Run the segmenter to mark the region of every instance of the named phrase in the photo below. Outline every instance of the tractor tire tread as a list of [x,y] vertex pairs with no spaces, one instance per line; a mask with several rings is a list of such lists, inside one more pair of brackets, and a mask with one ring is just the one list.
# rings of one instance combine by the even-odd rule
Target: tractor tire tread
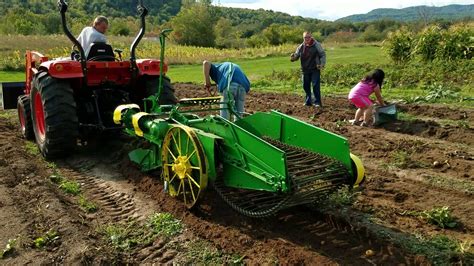
[[[33,124],[31,115],[31,111],[30,100],[29,95],[22,95],[17,98],[19,99],[18,100],[17,105],[18,115],[20,115],[20,109],[21,107],[23,112],[22,112],[24,116],[25,128],[21,128],[20,129],[21,133],[25,139],[30,140],[34,140],[35,136],[34,133]],[[20,127],[21,127],[21,123],[20,122]]]
[[[55,158],[69,154],[74,150],[79,133],[78,126],[78,119],[76,111],[76,104],[74,99],[73,90],[68,82],[52,78],[51,76],[48,75],[33,79],[33,85],[32,96],[34,91],[41,95],[44,113],[45,127],[45,137],[43,142],[39,141],[37,136],[37,143],[43,156],[48,159]],[[31,108],[34,108],[33,102]]]

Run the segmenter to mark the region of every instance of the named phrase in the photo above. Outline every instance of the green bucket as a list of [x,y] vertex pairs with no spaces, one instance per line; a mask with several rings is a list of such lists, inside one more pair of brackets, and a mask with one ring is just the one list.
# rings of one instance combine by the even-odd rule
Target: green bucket
[[378,125],[397,120],[397,112],[396,105],[394,104],[389,104],[391,105],[379,106],[381,107],[376,107],[374,113],[374,125]]

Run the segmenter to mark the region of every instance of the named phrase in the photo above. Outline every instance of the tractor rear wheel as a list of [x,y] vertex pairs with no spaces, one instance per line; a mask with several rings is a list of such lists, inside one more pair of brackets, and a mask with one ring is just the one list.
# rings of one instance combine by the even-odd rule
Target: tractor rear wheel
[[66,155],[75,148],[78,134],[78,120],[76,112],[76,105],[73,94],[73,90],[67,81],[55,79],[47,75],[43,76],[37,75],[33,80],[33,87],[30,94],[32,115],[33,127],[37,144],[43,156],[48,159]]
[[208,183],[207,168],[207,160],[202,146],[196,134],[192,128],[181,125],[177,125],[170,128],[164,139],[162,149],[162,155],[163,173],[165,185],[165,189],[172,196],[182,200],[187,208],[191,208],[196,204],[206,188]]
[[20,125],[20,131],[23,137],[28,140],[33,140],[35,136],[34,133],[32,121],[31,111],[30,100],[29,95],[23,95],[18,97],[17,104],[17,108]]
[[[159,104],[162,105],[173,105],[178,103],[178,101],[175,95],[175,91],[173,87],[169,78],[170,77],[164,76],[163,79],[163,88],[161,92]],[[157,77],[148,77],[145,83],[146,83],[146,87],[145,98],[155,94],[158,90],[159,84],[159,76]]]

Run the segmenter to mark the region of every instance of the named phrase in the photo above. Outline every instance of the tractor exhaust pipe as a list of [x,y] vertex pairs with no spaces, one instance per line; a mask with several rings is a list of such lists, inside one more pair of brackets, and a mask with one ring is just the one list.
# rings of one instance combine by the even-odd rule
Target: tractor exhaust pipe
[[63,30],[66,35],[73,43],[79,50],[80,54],[80,60],[83,73],[85,79],[86,75],[87,69],[85,53],[83,48],[79,42],[77,40],[72,34],[68,28],[66,22],[66,18],[65,14],[67,10],[68,6],[68,4],[63,0],[58,0],[58,7],[60,11],[61,15],[61,19],[62,25]]
[[146,17],[148,13],[148,9],[143,5],[143,1],[139,0],[138,3],[137,10],[140,15],[141,22],[141,26],[140,30],[138,34],[135,38],[131,46],[130,52],[130,56],[131,66],[132,73],[136,73],[137,69],[136,60],[135,50],[143,36],[145,32],[145,17]]

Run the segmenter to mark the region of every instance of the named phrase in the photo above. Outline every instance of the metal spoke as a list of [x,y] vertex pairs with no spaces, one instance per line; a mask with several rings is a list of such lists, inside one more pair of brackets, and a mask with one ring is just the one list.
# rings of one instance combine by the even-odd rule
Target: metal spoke
[[181,144],[181,130],[178,130],[178,146],[179,146],[178,148],[181,156],[182,151],[181,148],[182,147]]
[[174,179],[174,177],[175,179],[177,175],[175,172],[174,174],[170,181],[169,182],[171,186],[171,184]]
[[169,146],[166,147],[169,152],[175,161],[177,159],[174,155],[173,153],[169,148]]
[[192,155],[187,156],[187,157],[188,162],[195,153],[196,155],[196,150],[195,150],[190,154]]
[[178,143],[175,138],[174,134],[171,134],[174,142],[175,143],[175,147],[176,147],[178,151],[178,155],[181,156],[181,152],[179,147],[178,144]]
[[200,189],[200,185],[195,181],[191,175],[187,174],[186,174],[189,179],[192,180],[195,185]]
[[196,201],[196,198],[194,194],[194,190],[192,188],[192,184],[189,178],[188,180],[190,187],[191,193],[193,197],[193,200]]
[[177,195],[179,195],[179,193],[181,189],[182,183],[183,185],[182,179],[178,187]]
[[185,152],[187,155],[189,146],[190,139],[191,138],[187,138],[186,146],[186,150]]
[[184,179],[181,180],[181,181],[183,185],[182,188],[183,186],[183,191],[184,201],[185,205],[187,205],[186,198],[186,193]]

